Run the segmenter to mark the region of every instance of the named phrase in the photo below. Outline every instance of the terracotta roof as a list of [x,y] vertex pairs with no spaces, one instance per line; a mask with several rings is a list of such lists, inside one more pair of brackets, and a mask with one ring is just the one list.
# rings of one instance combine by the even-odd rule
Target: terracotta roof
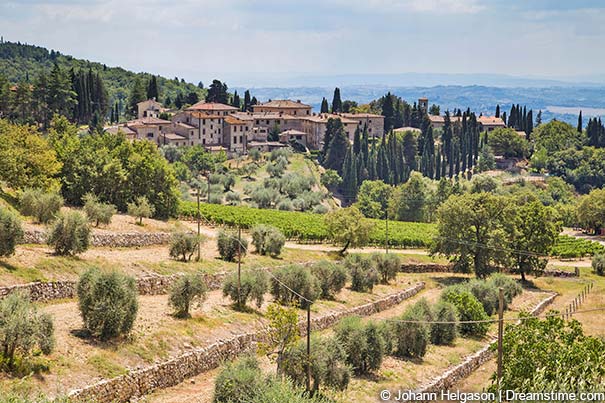
[[341,113],[340,115],[345,117],[354,119],[357,118],[384,118],[384,116],[383,115],[368,113]]
[[483,125],[493,125],[502,126],[502,127],[506,126],[504,122],[501,118],[497,118],[493,116],[478,116],[477,121]]
[[330,118],[339,119],[340,119],[343,124],[355,124],[359,123],[355,120],[350,119],[343,116],[341,116],[334,114],[329,114],[325,113],[327,114],[320,114],[316,115],[304,116],[300,117],[300,119],[314,122],[321,123],[327,122]]
[[253,105],[253,108],[258,107],[281,108],[289,108],[293,109],[302,108],[311,108],[311,106],[298,101],[297,102],[289,100],[271,100],[273,101],[266,102],[259,105]]
[[156,100],[154,99],[148,99],[137,103],[137,105],[138,105],[146,103],[151,103],[156,104],[162,106],[162,104]]
[[189,112],[190,116],[191,116],[198,119],[221,119],[225,118],[225,116],[219,115],[214,115],[201,112],[197,111],[192,111],[194,112]]
[[248,124],[247,122],[239,119],[233,116],[227,116],[226,118],[225,116],[225,121],[227,124],[234,125],[243,125]]
[[169,140],[187,140],[187,138],[181,135],[174,133],[167,133],[165,134],[161,134],[160,137],[163,137]]
[[158,125],[171,124],[171,121],[166,120],[153,117],[143,117],[145,118],[137,119],[133,120],[126,123],[127,126],[135,126],[154,125]]
[[220,103],[208,103],[204,101],[201,101],[187,108],[187,110],[211,111],[237,111],[238,108],[228,105]]
[[192,129],[196,129],[196,127],[192,125],[185,123],[181,122],[177,122],[176,121],[175,126],[185,127],[183,128]]
[[282,135],[306,135],[306,133],[298,130],[292,129],[288,130],[287,130],[280,133],[280,137]]
[[104,131],[111,134],[116,134],[120,132],[126,135],[132,135],[136,134],[134,131],[129,128],[128,127],[119,125],[120,126],[112,126],[104,128]]

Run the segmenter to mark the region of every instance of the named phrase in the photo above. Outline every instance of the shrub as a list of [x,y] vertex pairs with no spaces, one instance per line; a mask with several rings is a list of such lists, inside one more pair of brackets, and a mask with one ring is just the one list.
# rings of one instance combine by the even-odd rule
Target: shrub
[[457,336],[458,318],[458,313],[456,308],[453,304],[443,301],[439,301],[435,307],[433,316],[436,322],[455,322],[453,323],[434,323],[431,327],[431,342],[436,345],[451,345]]
[[217,245],[219,253],[222,259],[228,261],[235,261],[236,257],[241,254],[242,257],[246,255],[247,250],[248,246],[248,241],[243,237],[239,239],[237,234],[233,232],[221,230],[218,235],[217,241]]
[[101,203],[95,195],[91,193],[89,193],[84,196],[84,211],[88,217],[89,221],[95,221],[97,227],[101,224],[107,225],[111,223],[112,216],[117,212],[116,207],[110,204],[105,203]]
[[189,232],[176,232],[171,236],[169,255],[175,259],[179,259],[184,262],[190,261],[192,256],[197,251],[199,243],[203,244],[205,242],[205,238]]
[[196,301],[200,303],[206,298],[207,288],[203,278],[200,274],[197,273],[193,274],[187,274],[182,276],[177,279],[171,288],[169,298],[169,305],[175,310],[175,316],[182,318],[186,318],[190,316],[190,307],[193,302]]
[[488,278],[488,282],[496,289],[503,288],[504,296],[504,308],[507,309],[508,305],[512,302],[515,297],[521,294],[523,290],[521,286],[518,282],[511,278],[503,274],[499,273],[495,273]]
[[0,256],[9,256],[14,254],[17,243],[21,241],[23,237],[23,231],[21,221],[16,214],[6,208],[0,207]]
[[593,256],[592,261],[592,267],[595,273],[602,276],[605,274],[605,254],[603,253],[598,253]]
[[241,204],[241,198],[240,194],[234,191],[230,191],[226,193],[225,194],[225,199],[229,205],[237,205]]
[[235,185],[236,179],[235,181],[235,176],[231,174],[229,174],[222,177],[221,182],[222,186],[223,185],[225,193],[226,192],[231,190],[231,188]]
[[359,317],[355,316],[342,319],[335,329],[336,338],[346,352],[347,362],[357,374],[365,374],[380,368],[385,352],[385,341],[382,333],[377,325],[373,322],[363,323]]
[[321,204],[317,204],[313,209],[312,212],[316,214],[327,214],[329,211],[328,207],[325,206]]
[[[322,385],[339,390],[343,390],[347,387],[351,377],[350,371],[345,362],[346,357],[346,353],[341,344],[335,339],[331,337],[312,336],[310,364],[311,368],[312,391],[317,392]],[[307,357],[306,342],[302,341],[289,350],[284,354],[283,369],[283,374],[292,379],[295,384],[301,385],[305,384],[307,374],[306,369]]]
[[[430,328],[428,324],[424,323],[407,323],[394,321],[392,324],[392,336],[394,339],[394,355],[398,357],[407,358],[420,358],[425,355],[427,346],[430,338]],[[426,314],[422,306],[416,304],[409,307],[399,319],[402,321],[415,321],[422,322],[426,321]]]
[[498,301],[499,299],[498,291],[493,284],[483,280],[478,279],[474,279],[469,282],[467,287],[470,292],[480,301],[486,314],[490,316],[497,311],[499,303]]
[[268,255],[275,257],[280,254],[286,240],[284,235],[276,228],[271,226],[260,224],[252,228],[252,243],[255,247],[257,252],[261,255]]
[[208,202],[211,204],[222,204],[223,200],[223,196],[222,192],[211,192],[211,193],[208,198]]
[[88,249],[90,242],[90,228],[84,215],[77,211],[70,211],[59,215],[51,230],[48,240],[48,244],[54,248],[56,254],[61,255],[73,255],[81,253]]
[[105,273],[93,268],[82,274],[77,285],[77,292],[79,300],[79,307],[85,326],[92,335],[104,340],[126,334],[132,329],[138,311],[137,290],[135,279],[117,272]]
[[311,266],[311,272],[319,281],[321,292],[321,298],[328,299],[333,299],[336,294],[344,287],[347,280],[347,271],[342,265],[338,265],[328,261],[323,260],[315,263]]
[[[240,303],[239,309],[240,308],[246,305],[249,299],[251,299],[255,301],[257,307],[260,308],[264,300],[264,296],[268,289],[268,277],[265,272],[258,270],[241,272]],[[237,273],[233,273],[224,280],[223,287],[223,296],[229,296],[232,301],[237,305],[238,299],[238,282]]]
[[43,354],[50,354],[54,347],[54,327],[50,315],[38,312],[34,304],[30,302],[29,295],[20,291],[11,293],[0,301],[0,358],[5,361],[9,369],[13,369],[16,355],[23,357],[29,356],[35,349],[39,349]]
[[[482,305],[473,294],[467,291],[456,289],[450,289],[453,287],[449,287],[442,293],[442,301],[452,303],[458,311],[460,321],[480,321],[489,319],[488,315],[485,312]],[[489,323],[486,322],[482,323],[460,323],[460,332],[464,335],[482,337],[486,334],[489,328]]]
[[210,184],[215,185],[220,184],[223,179],[223,175],[217,173],[213,173],[209,175],[208,180]]
[[330,403],[334,401],[325,398],[319,393],[311,397],[304,387],[294,384],[290,379],[278,377],[273,377],[266,380],[265,386],[257,391],[258,392],[249,398],[252,399],[245,402],[250,403],[279,403],[283,402],[292,403]]
[[380,275],[380,279],[383,284],[388,284],[390,280],[394,280],[396,278],[401,266],[401,260],[399,256],[395,254],[387,254],[375,253],[371,255],[376,268]]
[[351,290],[359,292],[372,292],[374,285],[378,283],[379,279],[379,275],[378,272],[374,266],[371,258],[356,254],[347,256],[344,260],[344,265],[347,269],[351,278]]
[[128,214],[134,217],[139,219],[139,225],[142,225],[143,218],[148,218],[152,217],[155,212],[155,207],[151,204],[149,202],[147,198],[142,196],[136,198],[135,202],[129,203],[128,202],[127,209]]
[[285,200],[281,200],[277,205],[277,209],[283,211],[293,211],[294,209],[293,202],[288,199],[283,199]]
[[48,223],[56,217],[64,203],[63,198],[57,193],[46,193],[38,189],[27,189],[22,194],[20,200],[20,210],[23,215],[35,217],[39,223]]
[[265,387],[265,383],[258,363],[255,356],[247,355],[234,362],[228,363],[221,371],[216,379],[213,400],[214,403],[249,403],[252,397]]
[[293,265],[280,269],[274,273],[274,278],[272,279],[271,292],[277,302],[286,305],[295,302],[302,308],[306,308],[308,302],[302,299],[295,294],[296,293],[311,301],[315,301],[319,296],[321,292],[321,287],[318,279],[312,275],[308,268],[298,265]]

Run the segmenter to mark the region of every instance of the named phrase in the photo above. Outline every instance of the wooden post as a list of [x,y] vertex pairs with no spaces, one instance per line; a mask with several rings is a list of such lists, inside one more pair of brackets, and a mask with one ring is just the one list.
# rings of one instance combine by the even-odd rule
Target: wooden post
[[503,328],[504,320],[503,316],[504,308],[504,293],[503,288],[499,288],[499,294],[498,317],[498,350],[497,369],[497,373],[498,389],[500,388],[500,384],[502,376],[503,368]]
[[389,252],[389,228],[388,226],[389,222],[388,213],[388,209],[385,216],[386,218],[386,225],[385,238],[385,242],[386,254],[390,253]]
[[306,374],[306,388],[309,393],[311,390],[311,362],[310,364],[311,358],[311,312],[310,308],[311,304],[310,301],[307,301],[307,330],[306,345],[307,351]]
[[575,267],[575,275],[576,277],[580,277],[580,272],[579,267]]
[[237,301],[238,307],[242,308],[241,307],[241,255],[241,226],[239,226],[238,229],[238,280]]

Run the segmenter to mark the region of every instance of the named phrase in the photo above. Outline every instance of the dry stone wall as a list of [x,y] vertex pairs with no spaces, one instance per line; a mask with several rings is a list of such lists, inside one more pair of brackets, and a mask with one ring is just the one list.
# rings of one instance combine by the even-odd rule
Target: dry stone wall
[[401,265],[399,271],[405,273],[420,273],[443,272],[452,272],[453,270],[452,266],[445,264],[428,263],[426,264],[405,264]]
[[[441,375],[427,384],[421,387],[414,392],[419,393],[440,393],[441,391],[449,389],[467,377],[478,368],[486,362],[492,359],[495,353],[491,346],[498,341],[494,338],[484,347],[475,353],[465,358],[463,362],[449,369]],[[556,296],[554,294],[541,301],[530,313],[535,316],[540,314],[552,303]]]
[[[169,244],[172,234],[167,232],[108,232],[93,230],[91,236],[91,245],[97,247],[140,247]],[[37,229],[28,229],[24,231],[24,235],[22,243],[27,244],[46,244],[47,240],[47,232]]]
[[[197,349],[174,358],[170,360],[111,379],[102,381],[84,388],[72,391],[69,395],[71,402],[101,403],[122,402],[128,402],[148,394],[157,389],[165,388],[179,384],[186,379],[215,368],[225,362],[253,349],[257,343],[266,337],[266,329],[262,329],[257,332],[240,334],[229,339],[218,342],[202,349]],[[415,295],[424,288],[425,283],[418,283],[412,287],[370,303],[336,312],[312,319],[311,328],[317,330],[328,328],[344,317],[354,315],[367,316],[398,304],[402,301]],[[306,324],[302,321],[299,325],[301,332],[306,331]]]

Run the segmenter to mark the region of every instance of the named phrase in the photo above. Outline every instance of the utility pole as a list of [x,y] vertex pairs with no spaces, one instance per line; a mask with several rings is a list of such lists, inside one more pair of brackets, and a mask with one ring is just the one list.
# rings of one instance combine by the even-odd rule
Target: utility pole
[[207,174],[207,203],[210,204],[210,171],[208,171]]
[[389,228],[388,223],[389,225],[388,209],[385,216],[386,218],[385,242],[386,254],[390,253],[389,252]]
[[498,389],[500,389],[500,384],[502,376],[503,368],[503,331],[504,319],[503,315],[504,309],[504,293],[503,288],[499,288],[499,295],[498,318],[498,344],[497,348],[498,350],[497,367],[497,371]]
[[306,388],[309,393],[311,390],[311,364],[310,366],[311,356],[311,310],[310,311],[311,302],[307,300],[307,326],[306,343],[307,350],[306,373]]
[[197,240],[198,244],[197,251],[197,261],[199,262],[201,259],[201,240],[200,242],[201,236],[201,221],[200,200],[200,187],[198,184],[197,191]]
[[237,302],[238,308],[241,308],[241,226],[238,226],[238,300]]

